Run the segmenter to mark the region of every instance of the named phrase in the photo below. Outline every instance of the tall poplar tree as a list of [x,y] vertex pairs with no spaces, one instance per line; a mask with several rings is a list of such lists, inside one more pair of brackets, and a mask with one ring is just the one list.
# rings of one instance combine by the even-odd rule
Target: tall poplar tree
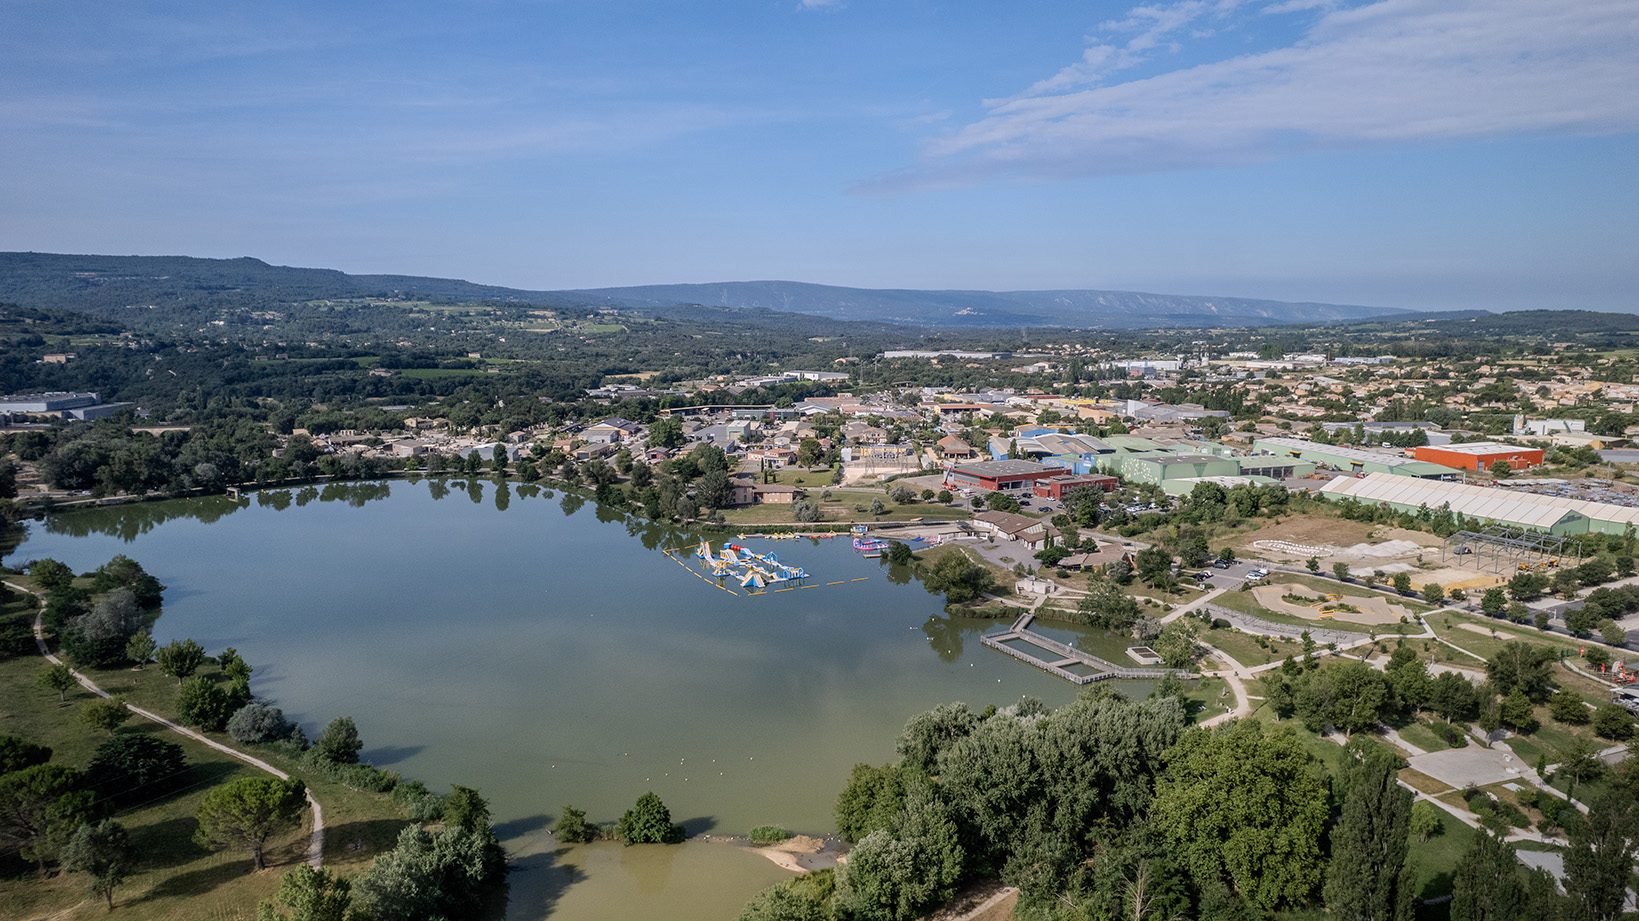
[[1372,745],[1350,753],[1358,759],[1346,770],[1341,817],[1331,834],[1332,859],[1323,891],[1327,908],[1342,921],[1410,921],[1412,906],[1412,880],[1406,866],[1413,794],[1396,783],[1400,757]]

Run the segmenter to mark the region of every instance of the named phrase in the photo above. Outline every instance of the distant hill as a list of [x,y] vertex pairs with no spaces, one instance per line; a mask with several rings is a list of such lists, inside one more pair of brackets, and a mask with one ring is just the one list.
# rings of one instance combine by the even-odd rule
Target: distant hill
[[[782,281],[731,282],[706,285],[669,285],[561,291],[533,291],[483,285],[460,280],[402,275],[351,275],[335,270],[275,266],[253,259],[0,253],[0,301],[129,317],[133,308],[159,310],[168,315],[225,308],[259,309],[331,298],[410,296],[447,301],[607,308],[644,313],[675,313],[684,306],[800,314],[836,320],[961,329],[1025,327],[1140,328],[1272,325],[1394,319],[1410,312],[1391,308],[1091,290],[989,292],[851,288]],[[719,320],[730,320],[734,314],[717,313]]]
[[1186,326],[1251,326],[1355,320],[1410,313],[1392,308],[1276,301],[1228,297],[1207,297],[1096,290],[1013,291],[864,289],[782,281],[757,281],[708,284],[663,285],[556,292],[617,308],[650,308],[681,304],[695,304],[739,309],[758,308],[815,315],[842,320],[872,320],[908,325],[942,327],[1077,327],[1140,328]]

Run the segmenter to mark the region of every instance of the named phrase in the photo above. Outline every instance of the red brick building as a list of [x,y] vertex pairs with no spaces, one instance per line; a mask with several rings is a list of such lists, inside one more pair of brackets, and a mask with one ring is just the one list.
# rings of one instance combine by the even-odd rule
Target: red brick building
[[1038,479],[1033,482],[1033,492],[1035,496],[1059,501],[1067,491],[1083,487],[1096,487],[1107,493],[1113,491],[1117,486],[1119,481],[1114,476],[1087,474],[1089,475],[1064,475]]
[[1019,460],[995,460],[969,463],[959,463],[947,469],[944,482],[948,488],[964,488],[987,492],[997,491],[1012,494],[1028,492],[1035,481],[1057,476],[1067,475],[1071,472],[1060,466]]

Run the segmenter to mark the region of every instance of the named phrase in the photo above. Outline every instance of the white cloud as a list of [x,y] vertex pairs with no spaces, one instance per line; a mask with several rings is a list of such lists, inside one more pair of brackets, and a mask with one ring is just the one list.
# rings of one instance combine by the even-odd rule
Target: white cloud
[[799,0],[799,7],[803,9],[815,10],[830,9],[840,9],[842,5],[842,0]]
[[[1055,178],[1257,162],[1299,152],[1529,134],[1604,134],[1639,129],[1639,0],[1389,0],[1320,12],[1303,38],[1290,46],[1118,83],[1086,86],[1135,63],[1178,31],[1233,8],[1228,0],[1136,8],[1128,17],[1100,28],[1137,33],[1125,45],[1093,44],[1076,64],[1014,98],[987,103],[988,115],[928,144],[921,164],[875,184],[884,188],[955,184],[997,176]],[[1284,8],[1325,6],[1289,1]]]

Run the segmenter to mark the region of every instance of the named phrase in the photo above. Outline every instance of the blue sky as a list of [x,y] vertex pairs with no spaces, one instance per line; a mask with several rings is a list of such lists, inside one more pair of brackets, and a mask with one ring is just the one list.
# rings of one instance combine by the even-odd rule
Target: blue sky
[[533,289],[776,278],[865,287],[1028,289],[1090,287],[1432,308],[1639,307],[1639,0],[1184,0],[1152,3],[901,0],[437,0],[396,4],[9,1],[0,6],[0,250],[260,257],[272,263],[452,277]]

